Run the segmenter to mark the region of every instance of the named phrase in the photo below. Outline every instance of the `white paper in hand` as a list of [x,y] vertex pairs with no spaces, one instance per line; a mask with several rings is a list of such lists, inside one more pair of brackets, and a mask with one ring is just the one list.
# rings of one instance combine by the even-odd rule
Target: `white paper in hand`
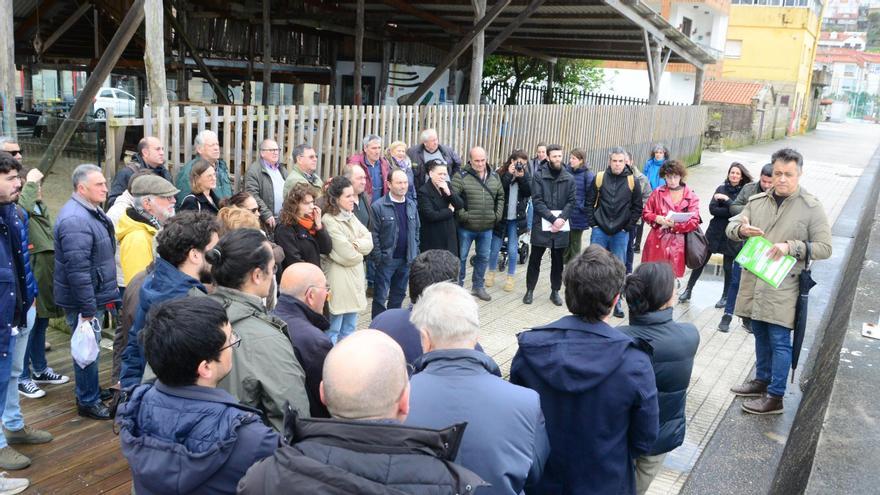
[[95,334],[98,331],[97,326],[97,320],[94,318],[89,321],[82,320],[81,315],[78,319],[78,324],[71,339],[71,354],[75,362],[80,368],[84,369],[91,364],[97,359],[99,352],[98,345]]
[[692,212],[675,212],[671,211],[667,214],[667,218],[671,220],[676,223],[681,223],[686,222],[691,219],[694,213]]
[[[551,231],[552,223],[547,220],[542,218],[542,231]],[[562,232],[566,232],[570,231],[570,224],[567,219],[559,231]],[[558,217],[561,214],[562,210],[550,210],[553,215]]]

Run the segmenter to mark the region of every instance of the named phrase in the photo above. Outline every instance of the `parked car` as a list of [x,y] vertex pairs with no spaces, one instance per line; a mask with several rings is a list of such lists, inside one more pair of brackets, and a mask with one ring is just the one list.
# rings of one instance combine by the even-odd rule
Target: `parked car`
[[114,116],[135,116],[135,104],[136,100],[134,96],[122,90],[108,87],[104,87],[99,90],[97,97],[94,100],[94,117],[99,120],[106,118],[108,109],[112,109]]

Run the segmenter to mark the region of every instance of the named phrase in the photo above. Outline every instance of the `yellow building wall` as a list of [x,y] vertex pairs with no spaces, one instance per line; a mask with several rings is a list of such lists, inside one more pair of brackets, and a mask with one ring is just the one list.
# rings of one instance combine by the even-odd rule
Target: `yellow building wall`
[[796,8],[731,5],[727,40],[742,40],[742,50],[740,58],[725,58],[722,72],[724,79],[778,82],[793,86],[790,104],[792,109],[790,132],[801,132],[806,126],[806,119],[809,114],[809,91],[817,38],[822,18],[808,8]]

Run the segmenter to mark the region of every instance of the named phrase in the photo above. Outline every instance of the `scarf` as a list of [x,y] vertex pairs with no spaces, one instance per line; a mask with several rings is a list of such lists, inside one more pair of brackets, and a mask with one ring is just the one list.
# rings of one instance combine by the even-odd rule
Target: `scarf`
[[304,227],[308,231],[310,235],[315,236],[318,230],[315,227],[315,223],[314,219],[305,217],[301,217],[297,219],[300,226]]

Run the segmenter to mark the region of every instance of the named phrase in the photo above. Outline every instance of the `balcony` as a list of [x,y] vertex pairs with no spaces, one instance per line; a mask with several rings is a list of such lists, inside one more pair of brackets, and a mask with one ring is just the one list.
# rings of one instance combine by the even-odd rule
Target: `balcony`
[[717,60],[722,60],[724,53],[723,51],[713,47],[706,43],[701,41],[694,41],[698,46],[709,54]]

